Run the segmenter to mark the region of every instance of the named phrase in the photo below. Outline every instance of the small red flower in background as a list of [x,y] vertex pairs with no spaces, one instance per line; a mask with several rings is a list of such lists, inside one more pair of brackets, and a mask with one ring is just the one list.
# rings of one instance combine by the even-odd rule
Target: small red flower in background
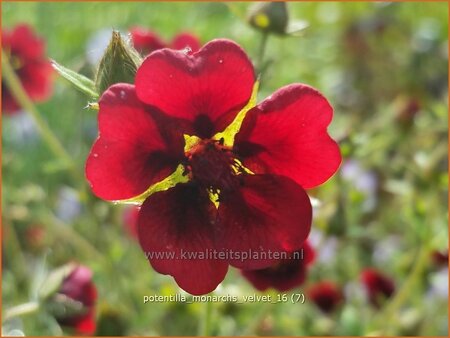
[[241,270],[242,275],[258,290],[263,291],[271,287],[282,292],[287,291],[302,285],[305,280],[307,273],[307,267],[313,262],[315,253],[311,246],[306,241],[301,250],[289,253],[289,258],[281,260],[271,267],[257,270]]
[[313,285],[309,288],[307,292],[308,296],[316,305],[319,309],[325,313],[329,313],[333,312],[336,308],[343,300],[343,295],[341,291],[336,284],[330,281],[323,281]]
[[[172,275],[180,287],[192,294],[205,294],[215,289],[225,276],[229,265],[243,269],[263,269],[274,264],[276,259],[253,257],[245,260],[230,253],[259,252],[292,252],[301,248],[310,231],[312,213],[310,201],[304,189],[314,187],[326,181],[337,169],[341,161],[338,145],[327,133],[327,126],[331,122],[333,111],[327,100],[313,88],[302,84],[289,85],[279,90],[257,106],[254,87],[256,79],[252,64],[243,50],[234,42],[227,40],[212,40],[196,53],[167,49],[156,51],[149,55],[137,71],[135,85],[119,84],[110,87],[99,100],[99,137],[92,148],[86,164],[86,174],[94,194],[104,199],[114,201],[143,201],[138,220],[138,235],[140,244],[154,269],[160,273]],[[183,259],[183,252],[198,254],[207,251],[215,251],[225,254],[225,258],[217,258],[193,256]]]
[[373,268],[366,268],[361,274],[361,280],[368,294],[369,300],[375,307],[379,307],[383,300],[391,297],[395,290],[395,286],[394,281],[377,270]]
[[137,225],[138,218],[140,207],[138,206],[129,206],[124,210],[123,217],[123,223],[125,230],[131,237],[136,239],[138,238]]
[[431,255],[434,265],[438,267],[448,267],[449,263],[448,249],[447,251],[442,251],[434,250]]
[[[51,95],[53,80],[52,74],[53,70],[51,63],[45,54],[45,43],[42,38],[37,37],[30,26],[23,24],[15,27],[12,31],[2,30],[2,47],[8,56],[10,61],[26,92],[31,99],[36,102],[41,102],[47,99]],[[9,91],[5,83],[2,82],[2,112],[9,114],[17,113],[20,109],[20,107]]]
[[56,318],[60,325],[73,328],[78,334],[89,335],[93,335],[96,329],[95,314],[94,310],[97,297],[97,291],[92,279],[92,274],[91,270],[83,266],[77,266],[63,281],[58,293],[67,297],[72,300],[79,302],[84,306],[81,314],[62,314]]
[[170,43],[166,43],[155,33],[149,30],[139,27],[135,27],[130,30],[132,42],[135,49],[143,55],[147,55],[156,50],[164,48],[171,48],[179,50],[189,47],[193,53],[200,49],[201,44],[199,40],[195,35],[188,33],[181,33],[175,36]]

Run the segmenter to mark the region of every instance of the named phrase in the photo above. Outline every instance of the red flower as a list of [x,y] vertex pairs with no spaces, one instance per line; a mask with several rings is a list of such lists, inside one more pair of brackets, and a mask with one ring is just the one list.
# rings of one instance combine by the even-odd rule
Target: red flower
[[[16,26],[12,31],[2,30],[2,47],[6,52],[12,65],[26,92],[33,101],[41,102],[47,99],[50,95],[52,91],[52,84],[53,80],[52,75],[53,69],[50,62],[45,55],[45,44],[43,40],[35,35],[31,27],[23,24]],[[2,112],[9,114],[13,114],[19,111],[20,107],[9,91],[5,83],[2,82]]]
[[[272,265],[276,260],[271,257],[260,258],[255,252],[294,251],[300,249],[309,233],[311,222],[311,204],[303,188],[310,188],[325,182],[337,169],[341,160],[338,146],[328,135],[326,129],[332,118],[332,108],[324,97],[312,88],[301,84],[290,85],[281,89],[255,107],[255,74],[250,60],[238,45],[228,40],[213,40],[194,54],[170,49],[163,49],[150,54],[137,71],[135,85],[119,84],[110,87],[99,100],[99,135],[86,162],[86,174],[94,193],[102,199],[143,201],[138,221],[138,232],[140,243],[154,269],[161,273],[172,275],[180,287],[192,294],[203,294],[214,290],[226,274],[228,265],[244,269],[261,269]],[[220,252],[218,256],[205,256],[204,252]]]
[[58,316],[57,320],[60,325],[73,328],[78,334],[92,335],[94,334],[96,327],[94,308],[97,296],[97,292],[95,286],[92,281],[92,272],[87,267],[81,266],[77,266],[64,280],[58,292],[60,294],[64,295],[72,300],[79,302],[83,305],[84,309],[82,314],[64,315]]
[[161,49],[166,47],[181,50],[188,47],[194,52],[198,51],[200,48],[200,43],[199,39],[195,36],[189,33],[181,33],[175,36],[170,43],[165,43],[157,34],[153,32],[140,27],[135,27],[130,30],[131,36],[132,41],[135,49],[145,56],[156,50]]
[[125,231],[133,238],[137,239],[138,237],[137,228],[137,224],[140,207],[136,206],[128,206],[124,211],[123,218]]
[[431,255],[432,256],[432,260],[435,266],[440,267],[446,267],[449,265],[449,261],[448,250],[446,251],[442,251],[434,250]]
[[330,281],[325,281],[312,285],[308,290],[308,296],[316,305],[320,310],[326,313],[330,313],[334,311],[339,304],[343,300],[343,296],[341,291],[336,284]]
[[361,274],[361,280],[365,287],[370,301],[375,307],[379,307],[384,299],[391,297],[395,290],[395,285],[393,281],[389,278],[373,268],[366,268]]
[[282,292],[287,291],[302,285],[306,278],[307,268],[312,262],[315,254],[311,246],[306,242],[305,242],[302,249],[289,254],[288,258],[281,260],[274,265],[267,268],[255,270],[241,270],[242,275],[258,290],[263,291],[271,287],[272,287]]

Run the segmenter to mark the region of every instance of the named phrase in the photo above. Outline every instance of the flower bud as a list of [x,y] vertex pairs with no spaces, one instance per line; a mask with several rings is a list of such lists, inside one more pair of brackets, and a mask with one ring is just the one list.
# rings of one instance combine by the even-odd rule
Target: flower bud
[[285,34],[287,29],[288,23],[288,13],[287,6],[285,2],[270,2],[266,3],[262,3],[256,4],[250,8],[248,18],[250,25],[257,29],[267,33],[271,33],[283,35]]
[[91,270],[84,266],[73,264],[68,264],[57,270],[52,273],[44,284],[46,290],[39,295],[46,301],[45,305],[48,311],[53,314],[59,324],[72,329],[79,334],[91,335],[95,333],[96,326],[94,308],[97,297],[97,293],[96,288],[92,281],[92,274]]
[[117,83],[134,83],[135,74],[137,70],[142,62],[141,58],[136,50],[126,42],[122,38],[119,32],[113,30],[111,40],[100,62],[96,76],[95,83],[97,90],[100,94],[104,92],[110,86]]

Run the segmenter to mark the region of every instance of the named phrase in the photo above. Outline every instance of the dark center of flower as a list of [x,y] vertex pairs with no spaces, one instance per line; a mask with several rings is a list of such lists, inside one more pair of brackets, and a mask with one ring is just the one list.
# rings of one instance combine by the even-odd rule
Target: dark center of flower
[[230,148],[222,145],[220,141],[208,140],[202,140],[190,149],[186,154],[188,161],[188,167],[193,180],[200,184],[203,188],[210,189],[214,192],[223,191],[228,191],[237,188],[241,182],[238,176],[240,173],[240,167],[238,163],[234,158]]

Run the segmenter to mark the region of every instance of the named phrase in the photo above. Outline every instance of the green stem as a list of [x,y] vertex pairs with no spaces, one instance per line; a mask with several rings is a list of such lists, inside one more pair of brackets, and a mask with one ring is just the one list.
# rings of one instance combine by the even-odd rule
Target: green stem
[[39,303],[37,302],[29,302],[27,303],[21,304],[11,308],[5,311],[5,314],[3,320],[6,321],[16,317],[31,314],[36,312],[39,308]]
[[2,75],[6,85],[14,98],[18,103],[33,119],[42,137],[54,155],[64,161],[64,162],[71,171],[73,176],[77,179],[79,179],[80,175],[75,168],[75,165],[72,159],[68,154],[52,131],[27,94],[22,85],[21,82],[10,63],[7,53],[2,48]]
[[401,307],[409,298],[409,296],[413,294],[415,285],[420,279],[424,270],[426,268],[429,257],[429,251],[426,247],[422,247],[418,255],[417,260],[415,260],[413,269],[402,286],[399,292],[395,296],[389,303],[379,319],[376,323],[378,323],[378,327],[382,328],[379,333],[381,335],[387,335],[389,334],[388,330],[391,328],[391,324],[393,319],[397,318],[395,314]]
[[261,36],[261,39],[258,53],[257,58],[257,69],[260,73],[263,71],[265,51],[266,51],[267,43],[269,35],[269,33],[265,32],[263,32]]
[[206,301],[203,305],[203,311],[202,316],[200,322],[198,333],[199,336],[210,336],[210,332],[212,309],[213,311],[212,302]]

